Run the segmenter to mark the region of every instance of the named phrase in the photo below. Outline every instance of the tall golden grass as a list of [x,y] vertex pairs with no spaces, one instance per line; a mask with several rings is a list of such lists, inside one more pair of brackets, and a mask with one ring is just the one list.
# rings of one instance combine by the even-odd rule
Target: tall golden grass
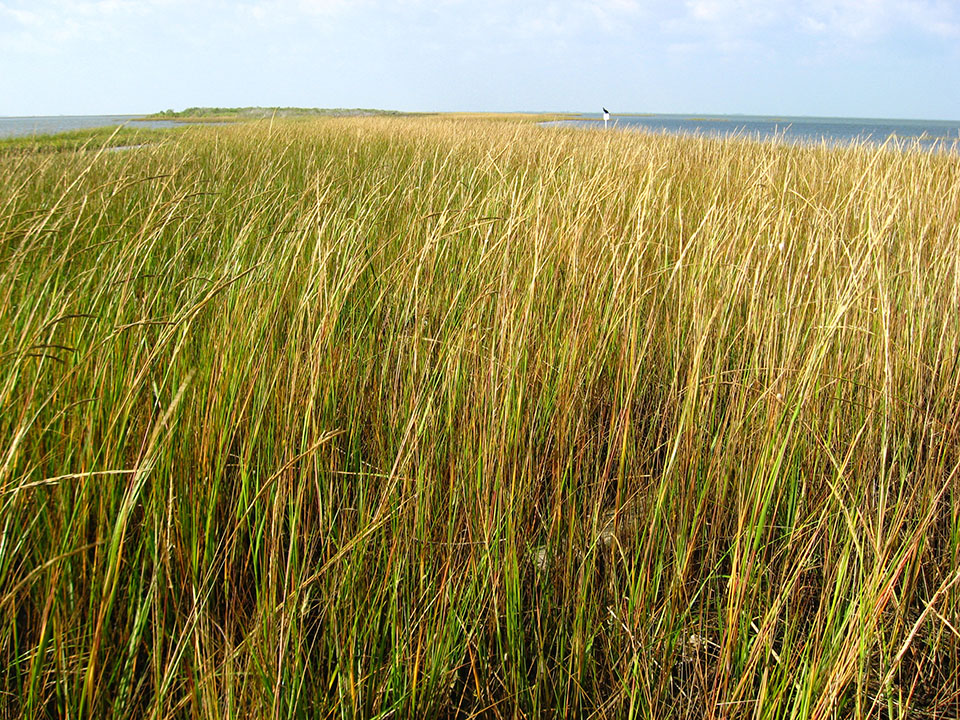
[[0,154],[0,707],[10,717],[752,717],[955,717],[959,714],[960,528],[958,485],[960,413],[960,161],[956,155],[867,145],[842,149],[586,131],[476,120],[362,118],[196,128],[143,149]]

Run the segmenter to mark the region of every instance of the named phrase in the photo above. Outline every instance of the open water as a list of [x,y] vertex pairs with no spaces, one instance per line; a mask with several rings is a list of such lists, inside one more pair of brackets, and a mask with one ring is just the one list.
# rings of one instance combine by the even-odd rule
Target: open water
[[[864,143],[881,144],[889,142],[909,146],[915,143],[922,147],[957,151],[960,147],[960,121],[805,117],[774,117],[735,115],[717,116],[670,115],[613,115],[608,128],[631,129],[665,133],[712,136],[716,137],[739,136],[754,139],[808,143],[845,144]],[[603,128],[602,116],[598,114],[546,124]]]
[[74,130],[130,124],[135,127],[154,128],[164,128],[177,127],[178,123],[168,120],[156,120],[142,121],[135,115],[103,115],[101,116],[47,116],[25,117],[0,117],[0,138],[52,134]]

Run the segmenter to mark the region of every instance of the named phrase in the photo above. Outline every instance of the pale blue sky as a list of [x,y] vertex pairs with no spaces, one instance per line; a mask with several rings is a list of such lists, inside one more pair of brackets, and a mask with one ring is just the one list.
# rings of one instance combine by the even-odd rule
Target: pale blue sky
[[0,0],[0,115],[134,113],[192,106],[286,105],[316,107],[372,107],[405,110],[596,111],[604,104],[614,112],[721,113],[960,119],[960,0],[527,0]]

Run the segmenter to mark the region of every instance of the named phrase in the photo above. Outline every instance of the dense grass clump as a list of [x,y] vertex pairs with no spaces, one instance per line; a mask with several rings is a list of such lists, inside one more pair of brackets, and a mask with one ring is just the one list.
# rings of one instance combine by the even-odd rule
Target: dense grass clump
[[367,118],[269,122],[191,130],[135,150],[0,154],[0,714],[27,717],[793,717],[954,717],[960,714],[960,444],[960,162],[956,156],[867,146],[837,149],[585,131],[467,120]]

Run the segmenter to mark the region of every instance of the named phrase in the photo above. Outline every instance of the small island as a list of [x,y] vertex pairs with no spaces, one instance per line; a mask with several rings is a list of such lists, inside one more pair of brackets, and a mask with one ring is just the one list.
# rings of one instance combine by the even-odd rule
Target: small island
[[288,107],[236,107],[232,108],[214,107],[191,107],[180,111],[170,109],[144,116],[141,120],[173,120],[179,122],[224,122],[254,120],[275,117],[359,117],[382,116],[399,116],[409,114],[398,111],[390,110],[355,108],[310,108]]

